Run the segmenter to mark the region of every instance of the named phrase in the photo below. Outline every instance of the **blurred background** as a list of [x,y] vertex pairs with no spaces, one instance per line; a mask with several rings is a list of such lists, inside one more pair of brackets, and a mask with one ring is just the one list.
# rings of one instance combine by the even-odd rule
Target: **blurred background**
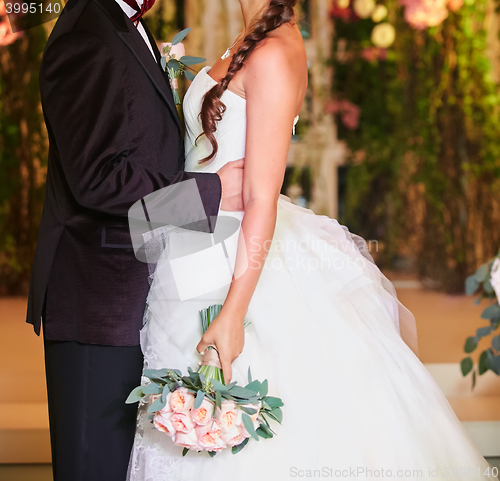
[[[299,0],[298,12],[309,63],[309,86],[297,128],[292,140],[283,191],[292,201],[335,218],[370,241],[370,251],[387,276],[394,282],[400,299],[416,315],[421,360],[435,378],[483,455],[493,464],[500,465],[500,305],[500,261],[496,261],[500,246],[500,0]],[[38,73],[43,48],[55,21],[13,34],[2,1],[0,4],[0,480],[51,480],[49,443],[42,342],[24,322],[28,283],[43,200],[48,141],[39,102]],[[175,33],[187,27],[193,28],[185,42],[188,54],[205,57],[209,66],[232,44],[242,25],[238,0],[158,0],[145,18],[158,42],[171,41]]]

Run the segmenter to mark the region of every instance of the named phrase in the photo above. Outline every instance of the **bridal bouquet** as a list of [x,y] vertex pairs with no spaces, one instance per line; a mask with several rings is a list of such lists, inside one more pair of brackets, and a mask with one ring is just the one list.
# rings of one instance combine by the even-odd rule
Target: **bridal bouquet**
[[191,82],[195,76],[190,70],[190,66],[200,63],[205,62],[206,58],[186,56],[184,46],[181,42],[187,35],[192,28],[188,28],[175,35],[172,41],[160,44],[161,61],[161,65],[164,71],[168,73],[175,103],[176,105],[180,105],[181,103],[178,91],[178,77],[183,73]]
[[[248,371],[248,384],[243,387],[234,382],[225,385],[218,358],[217,352],[209,347],[204,353],[201,367],[195,372],[189,368],[187,377],[175,369],[144,369],[144,375],[151,380],[149,384],[137,387],[131,393],[126,402],[135,403],[150,395],[148,412],[153,413],[152,420],[154,428],[170,436],[175,444],[184,448],[182,454],[186,455],[189,450],[206,451],[212,456],[223,449],[231,448],[234,455],[246,446],[250,438],[258,441],[260,437],[267,439],[273,437],[274,433],[271,428],[271,421],[281,423],[283,402],[280,398],[268,396],[268,381],[252,380],[250,367]],[[203,333],[207,330],[211,322],[218,314],[222,306],[214,305],[200,312]]]

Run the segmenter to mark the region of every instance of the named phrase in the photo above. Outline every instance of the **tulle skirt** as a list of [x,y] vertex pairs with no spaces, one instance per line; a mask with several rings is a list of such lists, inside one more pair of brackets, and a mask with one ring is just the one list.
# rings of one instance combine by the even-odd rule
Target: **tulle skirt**
[[[248,310],[244,351],[233,364],[233,380],[246,384],[249,365],[254,379],[269,380],[270,394],[281,397],[284,402],[282,425],[273,425],[277,434],[273,439],[252,441],[236,456],[228,449],[211,458],[206,452],[189,452],[184,458],[168,436],[154,429],[143,406],[139,410],[137,431],[129,469],[129,481],[244,481],[248,480],[275,481],[293,478],[420,479],[491,479],[491,468],[474,446],[437,384],[417,357],[412,318],[397,301],[392,286],[371,261],[362,241],[333,220],[296,206],[283,197],[279,200],[276,230],[262,274]],[[152,368],[196,369],[200,357],[195,349],[201,335],[199,310],[211,304],[223,303],[228,289],[219,282],[196,297],[182,300],[169,262],[158,262],[152,281],[141,339],[146,366]],[[242,214],[230,214],[241,220]]]

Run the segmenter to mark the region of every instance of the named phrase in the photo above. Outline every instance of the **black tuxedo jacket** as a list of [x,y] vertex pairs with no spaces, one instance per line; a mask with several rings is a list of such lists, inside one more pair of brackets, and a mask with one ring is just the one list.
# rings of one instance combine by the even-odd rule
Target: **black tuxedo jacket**
[[[47,339],[76,341],[96,344],[129,346],[138,344],[148,288],[148,267],[134,257],[127,220],[128,209],[132,204],[154,191],[174,183],[195,178],[208,219],[217,216],[221,195],[220,179],[217,174],[183,172],[184,157],[181,127],[166,74],[155,60],[139,32],[114,0],[69,0],[47,42],[40,72],[41,99],[50,142],[45,201],[31,279],[27,318],[39,335],[41,315],[45,300],[45,335]],[[146,28],[158,61],[160,56],[154,40]]]

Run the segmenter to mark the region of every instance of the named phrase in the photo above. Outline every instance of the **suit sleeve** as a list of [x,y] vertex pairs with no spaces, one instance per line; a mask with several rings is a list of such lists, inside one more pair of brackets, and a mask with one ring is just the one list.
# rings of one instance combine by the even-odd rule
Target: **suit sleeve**
[[76,201],[84,207],[109,214],[126,216],[130,206],[143,197],[157,190],[172,184],[195,178],[207,217],[211,219],[217,216],[221,195],[221,184],[218,174],[181,172],[171,178],[145,167],[141,152],[128,150],[129,124],[124,69],[110,47],[99,38],[84,32],[71,32],[61,36],[52,43],[45,53],[40,74],[40,80],[42,103],[50,134],[55,141],[65,176]]

